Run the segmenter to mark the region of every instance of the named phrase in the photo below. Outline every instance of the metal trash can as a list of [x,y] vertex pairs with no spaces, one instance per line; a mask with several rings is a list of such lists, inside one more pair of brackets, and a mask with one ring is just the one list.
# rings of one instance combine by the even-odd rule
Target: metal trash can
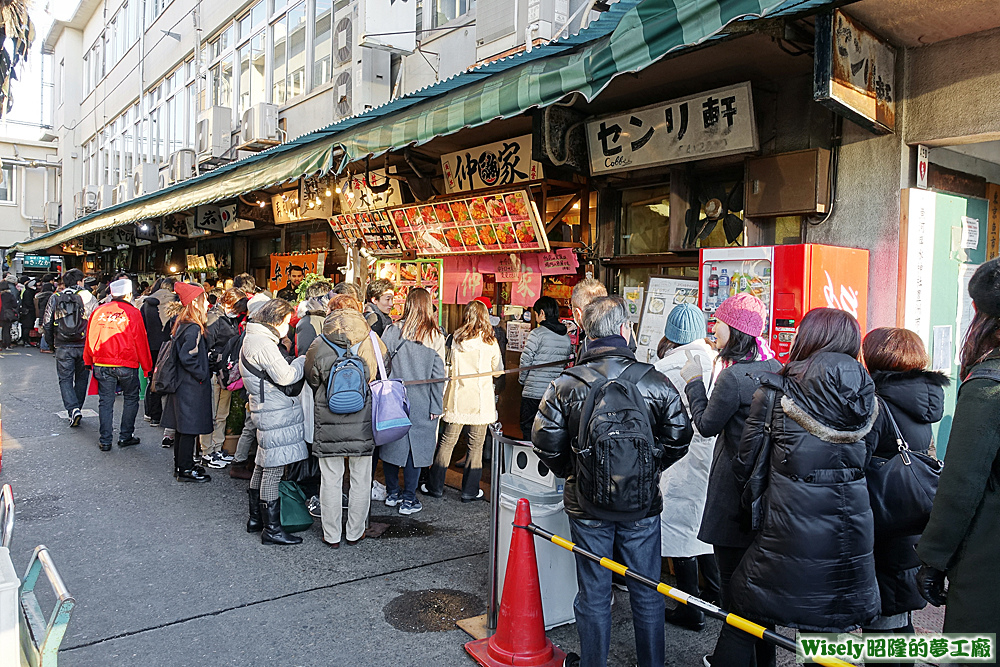
[[[499,505],[496,509],[498,515],[497,570],[498,600],[502,600],[502,591],[509,552],[514,514],[518,499],[525,498],[530,502],[533,523],[556,534],[569,536],[570,532],[569,521],[563,506],[563,480],[556,477],[535,454],[530,444],[501,437],[504,472],[500,474]],[[541,592],[543,615],[546,630],[575,621],[573,603],[578,590],[574,554],[537,540],[535,546]]]

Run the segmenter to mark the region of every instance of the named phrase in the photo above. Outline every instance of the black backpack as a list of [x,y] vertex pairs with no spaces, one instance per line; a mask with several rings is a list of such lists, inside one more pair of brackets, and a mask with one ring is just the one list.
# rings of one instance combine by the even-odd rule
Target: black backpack
[[179,361],[177,355],[175,338],[171,337],[164,342],[160,348],[152,378],[153,390],[155,394],[172,394],[178,392],[180,380]]
[[54,295],[55,302],[53,308],[53,323],[59,339],[65,342],[76,343],[83,343],[86,337],[87,321],[84,304],[81,297],[75,292],[65,291]]
[[[616,378],[603,378],[591,386],[580,415],[579,432],[573,444],[578,498],[585,511],[632,513],[648,510],[656,498],[660,474],[657,452],[645,399],[637,387],[638,382],[654,367],[635,362]],[[576,369],[568,369],[568,373],[586,383]]]

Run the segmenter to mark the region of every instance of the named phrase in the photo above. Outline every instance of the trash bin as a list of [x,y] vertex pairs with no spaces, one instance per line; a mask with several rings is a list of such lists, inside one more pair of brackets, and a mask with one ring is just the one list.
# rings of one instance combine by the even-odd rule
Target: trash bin
[[[555,476],[536,455],[529,444],[502,438],[504,472],[500,476],[498,549],[497,554],[499,600],[502,600],[502,591],[509,552],[514,514],[518,499],[525,498],[529,501],[533,522],[548,531],[569,538],[570,530],[563,503],[563,480]],[[546,630],[575,621],[573,603],[578,590],[575,568],[575,558],[572,553],[539,540],[535,540],[535,548],[541,592],[543,616]]]

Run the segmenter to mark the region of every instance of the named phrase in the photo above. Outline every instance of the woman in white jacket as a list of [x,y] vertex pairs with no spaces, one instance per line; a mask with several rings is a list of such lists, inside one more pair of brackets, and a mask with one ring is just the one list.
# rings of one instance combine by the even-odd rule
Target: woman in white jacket
[[[481,478],[483,446],[488,425],[497,420],[492,376],[485,375],[481,377],[450,380],[445,390],[443,420],[445,421],[427,483],[421,489],[427,496],[442,497],[444,490],[445,476],[455,446],[464,428],[468,427],[468,452],[463,477],[461,498],[463,502],[470,502],[482,497],[483,493],[479,486]],[[450,377],[481,374],[503,370],[503,362],[486,306],[482,302],[472,301],[465,308],[463,325],[455,331],[449,356]]]
[[[705,505],[715,438],[702,436],[696,427],[686,455],[662,474],[660,484],[663,501],[661,517],[661,557],[672,557],[678,588],[699,597],[699,566],[708,586],[704,596],[718,600],[719,576],[711,545],[702,542],[697,538]],[[660,359],[654,367],[665,375],[677,389],[686,407],[685,382],[680,372],[687,362],[693,360],[704,369],[703,376],[706,386],[711,386],[711,375],[716,352],[706,340],[706,324],[703,312],[692,304],[680,304],[669,313],[664,335],[657,349]],[[704,613],[684,605],[666,611],[666,621],[698,632],[704,627]]]

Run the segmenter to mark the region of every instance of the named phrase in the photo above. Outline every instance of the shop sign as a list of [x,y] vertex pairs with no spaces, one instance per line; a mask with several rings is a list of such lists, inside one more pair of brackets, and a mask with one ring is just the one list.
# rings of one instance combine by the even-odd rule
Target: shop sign
[[[395,179],[387,178],[385,170],[372,170],[367,173],[368,183],[364,173],[351,176],[339,182],[341,210],[345,213],[353,213],[402,205],[403,202],[399,185]],[[378,190],[388,183],[388,189],[376,192],[369,187],[369,183]]]
[[305,205],[299,204],[297,191],[291,191],[272,195],[272,206],[275,224],[287,224],[304,220],[321,219],[327,219],[333,215],[333,198],[320,198],[320,203],[310,202]]
[[538,180],[543,177],[542,164],[531,159],[532,135],[525,135],[505,141],[501,141],[471,149],[443,155],[441,159],[446,190],[449,194],[491,187],[512,185],[520,182]]
[[453,198],[428,204],[390,209],[389,216],[398,233],[403,249],[413,249],[420,254],[429,255],[529,252],[550,251],[549,244],[533,201],[525,189],[476,197]]
[[448,256],[443,259],[443,302],[449,304],[466,304],[484,293],[484,271],[479,267],[486,258],[474,256]]
[[48,269],[50,265],[50,256],[24,255],[22,262],[22,268],[33,268]]
[[158,241],[163,242],[175,241],[180,237],[187,237],[187,227],[183,219],[175,215],[167,215],[162,218],[158,224]]
[[576,255],[572,249],[565,248],[551,253],[546,253],[539,255],[539,268],[541,276],[558,275],[567,275],[576,274],[579,264]]
[[225,231],[225,226],[235,218],[235,205],[226,206],[222,207],[210,205],[198,206],[196,211],[195,226],[198,229],[221,233]]
[[894,131],[895,119],[895,100],[898,94],[895,78],[896,50],[863,25],[841,11],[836,11],[816,16],[814,75],[815,82],[814,99],[827,107],[877,134],[886,134]]
[[375,255],[398,255],[402,253],[402,249],[395,231],[389,221],[388,215],[385,211],[374,210],[365,212],[351,213],[333,216],[328,221],[337,239],[346,249],[354,245],[357,240],[362,240],[369,251]]
[[255,229],[255,221],[234,217],[224,225],[224,232],[229,233]]
[[750,82],[718,89],[613,116],[601,118],[587,123],[587,139],[592,174],[607,173],[755,151],[759,148]]
[[182,217],[186,230],[186,236],[192,238],[210,235],[209,231],[203,229],[199,229],[196,225],[196,215],[184,214]]
[[359,23],[359,45],[403,54],[410,54],[415,50],[416,44],[418,0],[360,0]]
[[306,275],[313,273],[323,274],[325,259],[325,253],[302,253],[300,254],[274,254],[270,256],[271,263],[270,268],[268,289],[275,294],[281,289],[287,286],[289,266],[293,265],[301,267]]
[[158,241],[158,220],[147,219],[141,221],[136,224],[135,233],[137,241],[137,245],[141,245],[141,241],[152,242]]
[[91,234],[83,237],[83,243],[82,247],[85,252],[96,252],[98,248],[97,234]]

